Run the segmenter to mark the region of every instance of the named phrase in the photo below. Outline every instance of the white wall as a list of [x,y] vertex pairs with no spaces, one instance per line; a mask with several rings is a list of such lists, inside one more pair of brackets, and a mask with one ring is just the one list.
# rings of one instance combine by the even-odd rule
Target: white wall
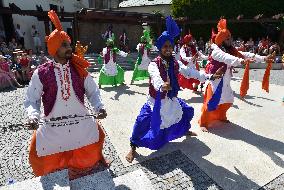
[[[3,3],[4,7],[9,7],[9,3],[13,3],[23,10],[36,10],[36,5],[41,5],[44,11],[48,11],[50,8],[50,4],[53,4],[58,6],[59,10],[60,6],[64,6],[64,11],[67,12],[74,12],[80,10],[81,6],[85,7],[89,7],[89,1],[87,0],[81,0],[78,4],[78,0],[11,0],[3,0]],[[34,49],[31,34],[31,25],[35,25],[39,32],[42,43],[42,45],[44,48],[45,31],[43,22],[37,20],[36,17],[26,16],[17,15],[13,15],[13,20],[15,28],[16,28],[16,24],[20,24],[21,26],[21,30],[25,32],[25,47],[28,49],[32,48],[33,49]],[[72,26],[72,25],[73,24],[64,22],[62,24],[65,31]]]
[[157,5],[153,6],[148,6],[132,7],[120,7],[117,9],[124,11],[131,12],[148,13],[153,13],[155,11],[159,11],[165,16],[171,15],[171,5]]

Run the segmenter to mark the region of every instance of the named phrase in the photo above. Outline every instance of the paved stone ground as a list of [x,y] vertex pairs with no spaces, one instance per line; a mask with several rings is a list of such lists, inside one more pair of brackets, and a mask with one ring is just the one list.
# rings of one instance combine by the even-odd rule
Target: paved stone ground
[[[2,92],[0,96],[1,107],[0,126],[1,135],[0,144],[1,149],[0,154],[0,186],[5,185],[8,179],[12,178],[17,182],[33,178],[32,170],[28,162],[28,151],[29,141],[33,131],[24,130],[20,124],[25,120],[23,103],[24,97],[25,89],[21,89]],[[202,171],[187,157],[180,151],[173,152],[164,156],[127,167],[125,167],[118,156],[114,147],[107,136],[104,147],[104,154],[112,163],[110,169],[112,177],[117,177],[136,170],[141,167],[151,181],[155,189],[209,189],[222,189]],[[101,170],[107,169],[101,166],[92,172],[103,171]]]
[[[165,155],[126,167],[124,166],[117,153],[108,136],[106,136],[104,151],[106,158],[112,161],[110,169],[111,174],[113,177],[117,177],[141,168],[150,180],[155,189],[222,189],[216,183],[193,162],[184,154],[180,151],[175,151]],[[29,142],[32,132],[24,129],[20,125],[25,119],[23,104],[24,96],[26,89],[8,90],[0,93],[0,186],[4,185],[10,177],[17,181],[21,181],[32,178],[34,177],[28,162],[28,150]],[[263,187],[260,190],[284,189],[284,173]],[[271,83],[283,85],[283,71],[272,71],[274,77],[272,77]],[[263,70],[256,70],[255,79],[253,80],[260,80],[263,75]],[[93,172],[105,170],[107,168],[100,167]],[[240,68],[240,76],[242,71]]]

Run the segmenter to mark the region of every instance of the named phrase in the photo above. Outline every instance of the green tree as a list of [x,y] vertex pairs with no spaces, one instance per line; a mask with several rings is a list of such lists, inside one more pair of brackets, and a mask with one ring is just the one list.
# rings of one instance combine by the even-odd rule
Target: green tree
[[[256,15],[263,14],[263,18],[270,18],[274,15],[281,13],[284,13],[284,0],[217,0],[173,0],[172,5],[172,13],[175,18],[182,17],[187,17],[189,21],[194,20],[216,20],[216,23],[212,24],[202,24],[187,25],[186,28],[190,28],[193,35],[197,37],[201,36],[208,39],[210,36],[212,27],[216,27],[218,19],[222,16],[228,19],[236,19],[238,15],[243,15],[243,19],[249,18],[250,19],[254,18]],[[258,38],[267,34],[268,30],[271,30],[273,24],[261,23],[232,23],[228,22],[228,27],[232,32],[234,36],[241,36],[246,39],[250,37]],[[270,37],[278,39],[278,34],[274,34]],[[277,25],[275,24],[275,30]]]

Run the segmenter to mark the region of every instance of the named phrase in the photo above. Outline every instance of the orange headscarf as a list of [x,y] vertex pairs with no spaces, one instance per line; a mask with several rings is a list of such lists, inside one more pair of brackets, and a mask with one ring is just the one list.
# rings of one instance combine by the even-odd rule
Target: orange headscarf
[[71,43],[71,40],[67,33],[63,31],[63,29],[59,19],[55,11],[52,10],[48,12],[48,15],[50,19],[56,28],[49,36],[46,36],[46,40],[48,49],[48,53],[52,56],[55,56],[56,53],[59,48],[60,48],[63,41],[67,41]]
[[229,30],[227,28],[227,24],[226,19],[220,19],[220,21],[219,21],[217,26],[218,30],[218,33],[215,38],[215,44],[219,46],[224,42],[222,41],[224,41],[231,36],[231,34]]
[[[63,41],[67,41],[71,44],[71,40],[67,33],[63,31],[63,29],[59,19],[55,11],[52,10],[48,12],[48,15],[52,22],[56,28],[49,36],[46,36],[46,40],[48,49],[48,53],[52,56],[55,56],[58,49],[60,48]],[[75,68],[79,75],[83,78],[87,76],[88,74],[86,68],[88,68],[90,64],[87,60],[84,59],[83,55],[80,55],[72,54],[71,63]]]

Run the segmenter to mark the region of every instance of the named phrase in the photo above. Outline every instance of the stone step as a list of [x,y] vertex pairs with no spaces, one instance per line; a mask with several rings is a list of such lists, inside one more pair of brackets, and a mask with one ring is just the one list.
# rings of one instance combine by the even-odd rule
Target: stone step
[[17,182],[13,184],[2,187],[0,187],[0,190],[70,190],[70,187],[68,174],[68,170],[61,170],[63,171],[56,172],[45,176],[39,177],[34,178],[26,180],[21,182]]
[[108,170],[103,171],[71,181],[70,180],[70,184],[71,190],[88,190],[92,189],[99,190],[108,190],[121,189],[142,190],[154,190],[154,189],[150,181],[147,177],[145,173],[140,169],[137,170],[115,178],[113,178]]

